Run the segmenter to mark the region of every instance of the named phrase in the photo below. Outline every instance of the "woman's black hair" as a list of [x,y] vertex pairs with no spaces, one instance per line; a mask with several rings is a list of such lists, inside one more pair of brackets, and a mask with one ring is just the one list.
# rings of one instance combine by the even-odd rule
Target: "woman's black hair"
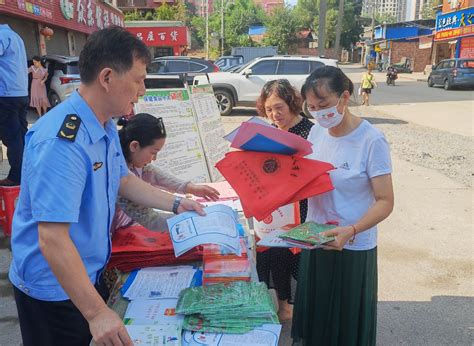
[[127,162],[131,160],[130,143],[133,141],[137,141],[142,148],[153,144],[154,141],[159,139],[166,138],[166,132],[162,117],[158,118],[148,113],[140,113],[135,115],[127,121],[122,120],[123,127],[119,132],[120,142],[124,156]]
[[339,96],[341,96],[343,92],[347,90],[351,96],[354,91],[354,86],[351,80],[343,73],[341,69],[335,67],[329,66],[324,66],[313,71],[307,78],[301,90],[302,99],[306,99],[306,94],[311,91],[319,98],[322,98],[319,92],[320,87],[324,86],[331,92],[335,93]]
[[36,55],[32,57],[32,60],[36,61],[41,62],[41,58],[38,56]]

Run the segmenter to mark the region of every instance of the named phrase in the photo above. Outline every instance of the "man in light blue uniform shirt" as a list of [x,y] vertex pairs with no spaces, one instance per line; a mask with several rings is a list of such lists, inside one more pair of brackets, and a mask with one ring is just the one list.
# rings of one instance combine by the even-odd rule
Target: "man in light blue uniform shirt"
[[27,61],[24,43],[20,36],[16,33],[6,24],[0,24],[0,139],[7,148],[7,156],[10,166],[10,170],[8,176],[4,179],[0,180],[0,186],[6,186],[19,185],[21,177],[21,168],[24,144],[24,136],[27,130],[27,122],[26,118],[28,103],[28,92]]
[[92,337],[100,345],[133,345],[119,316],[107,307],[104,301],[105,295],[101,277],[111,252],[110,228],[118,194],[136,203],[177,213],[187,210],[194,210],[203,215],[202,205],[187,199],[182,199],[154,188],[128,172],[112,117],[130,113],[133,105],[145,91],[146,64],[151,60],[145,44],[122,28],[114,27],[95,32],[89,38],[80,56],[79,63],[82,85],[71,97],[39,119],[27,134],[20,196],[13,222],[12,245],[13,259],[9,274],[14,290],[24,345],[88,345]]

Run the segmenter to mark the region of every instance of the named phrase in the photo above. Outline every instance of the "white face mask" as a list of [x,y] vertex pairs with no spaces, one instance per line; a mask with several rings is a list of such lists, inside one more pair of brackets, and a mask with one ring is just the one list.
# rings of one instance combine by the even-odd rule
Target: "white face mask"
[[331,128],[339,125],[342,121],[344,116],[342,113],[338,112],[337,107],[342,96],[342,94],[336,105],[328,108],[317,110],[319,111],[310,111],[310,113],[317,121],[321,127],[327,128]]

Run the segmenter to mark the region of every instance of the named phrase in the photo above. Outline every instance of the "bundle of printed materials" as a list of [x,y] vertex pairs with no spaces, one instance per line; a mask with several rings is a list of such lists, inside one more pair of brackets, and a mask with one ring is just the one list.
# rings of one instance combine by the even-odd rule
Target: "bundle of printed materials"
[[182,290],[179,295],[176,310],[177,313],[185,315],[183,329],[187,330],[204,332],[241,334],[249,331],[264,324],[278,324],[279,322],[273,302],[265,283],[248,282],[241,281],[225,284],[217,284],[209,286],[193,287]]
[[216,244],[207,244],[203,246],[203,285],[208,285],[220,283],[224,283],[238,281],[250,281],[251,275],[251,265],[247,255],[247,245],[244,237],[240,238],[242,250],[240,257],[230,252],[225,248]]
[[182,256],[176,259],[172,241],[168,232],[157,232],[151,231],[139,225],[136,225],[121,229],[115,232],[112,242],[112,254],[107,268],[116,268],[124,272],[128,272],[137,269],[149,267],[188,263],[198,261],[202,259],[202,252],[195,247]]
[[293,247],[310,250],[323,246],[325,244],[334,240],[334,236],[327,236],[320,234],[335,228],[338,226],[327,224],[319,224],[312,221],[308,221],[288,230],[283,228],[273,230],[256,244],[260,246],[270,247],[293,248]]

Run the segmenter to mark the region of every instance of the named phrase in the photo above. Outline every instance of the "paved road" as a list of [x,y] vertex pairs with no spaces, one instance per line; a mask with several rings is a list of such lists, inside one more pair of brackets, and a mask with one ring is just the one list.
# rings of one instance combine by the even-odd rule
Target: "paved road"
[[[429,88],[425,81],[417,81],[418,78],[427,78],[421,74],[401,74],[396,86],[386,86],[385,81],[385,74],[381,72],[375,72],[378,87],[373,92],[371,96],[371,110],[386,113],[399,119],[420,125],[465,136],[473,136],[474,100],[474,90],[451,90],[447,91],[439,87]],[[355,84],[355,90],[358,89],[362,74],[365,70],[355,65],[341,67],[344,71]],[[238,116],[251,116],[256,115],[255,108],[236,108],[229,116],[230,118]],[[353,103],[361,104],[361,96],[353,95]]]

